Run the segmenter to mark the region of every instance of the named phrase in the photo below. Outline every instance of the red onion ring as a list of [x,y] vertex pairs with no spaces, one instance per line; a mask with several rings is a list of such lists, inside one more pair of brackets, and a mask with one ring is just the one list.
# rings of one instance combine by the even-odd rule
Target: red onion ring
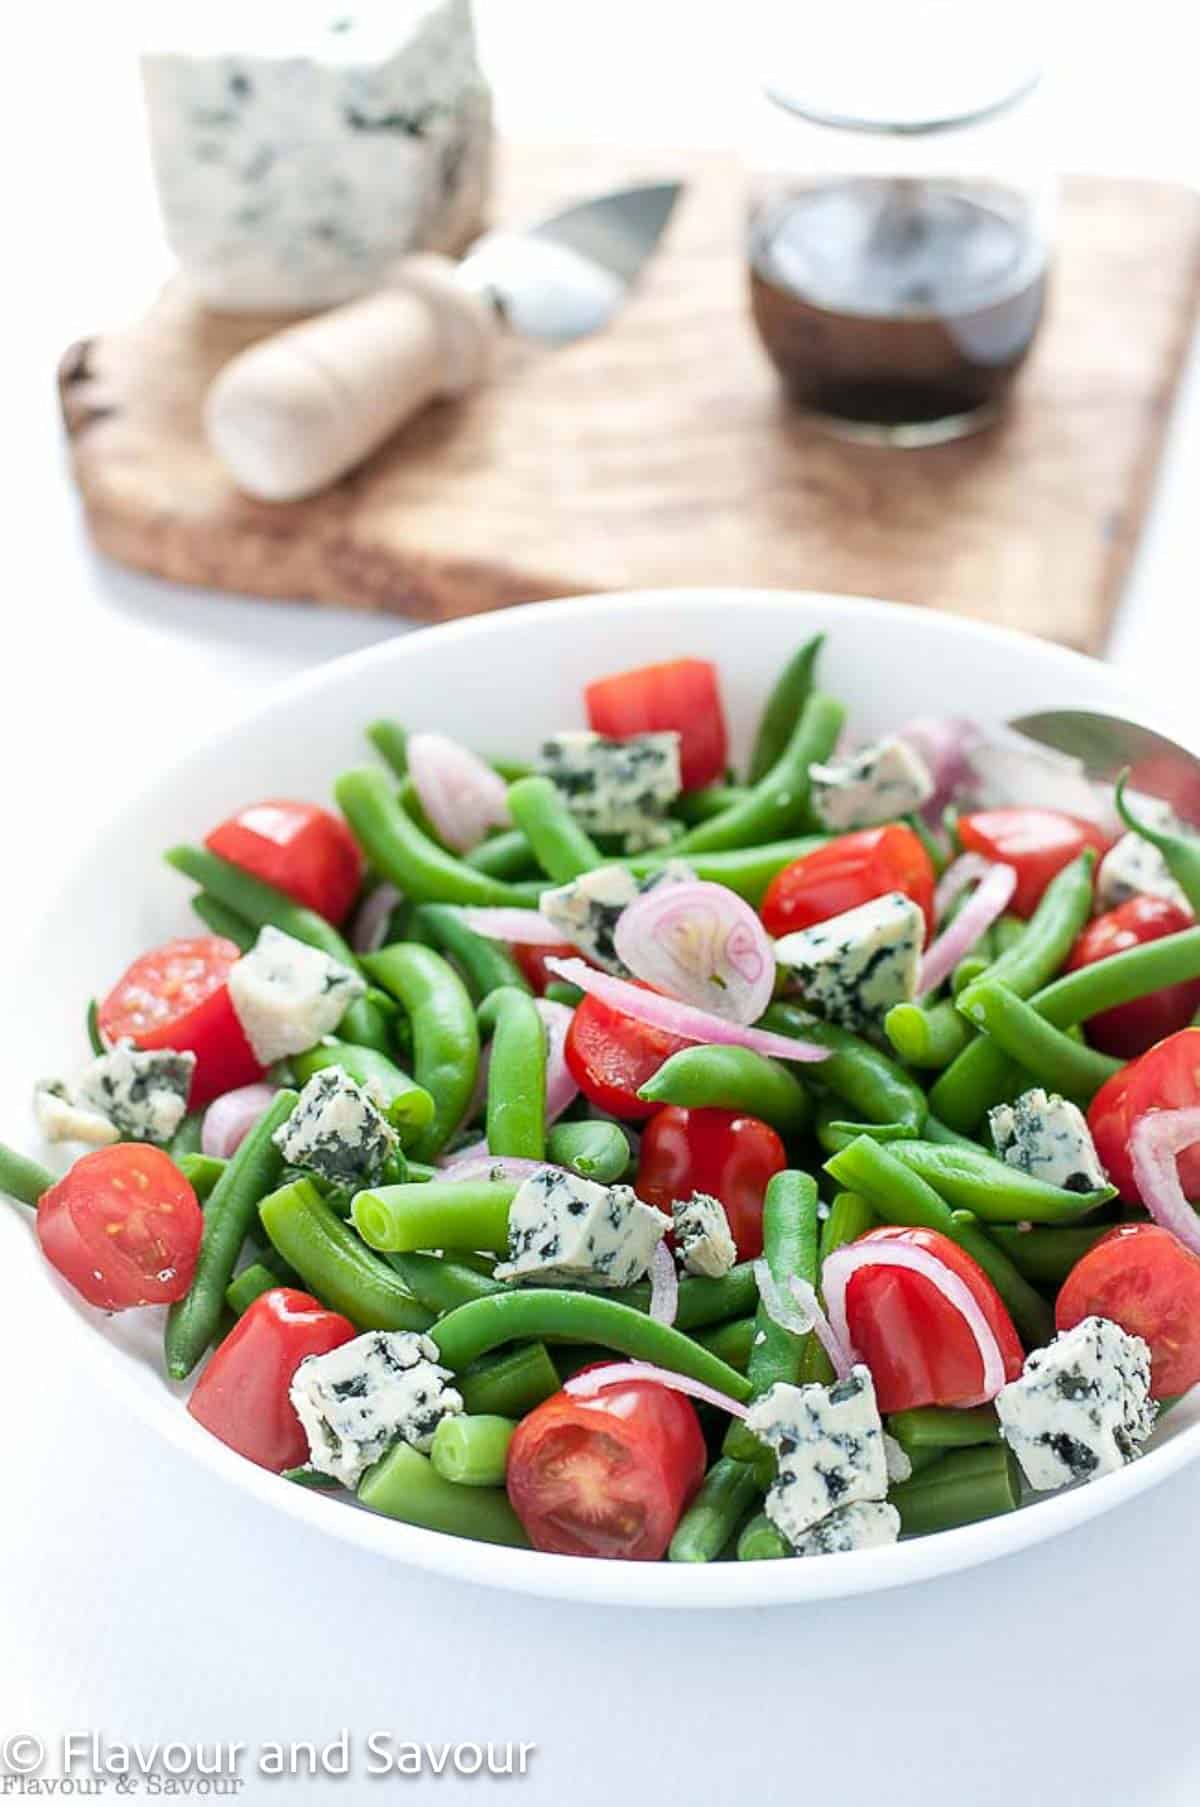
[[486,938],[519,945],[563,945],[564,937],[560,929],[537,911],[503,907],[466,907],[461,910],[462,921],[475,933]]
[[547,1127],[554,1123],[577,1097],[579,1088],[566,1063],[565,1042],[574,1014],[573,1007],[540,997],[535,1004],[545,1029],[547,1040],[545,1120]]
[[649,1305],[649,1316],[657,1321],[667,1325],[674,1325],[678,1307],[678,1277],[673,1256],[663,1239],[656,1245],[650,1268],[651,1293]]
[[854,1353],[848,1342],[838,1336],[824,1310],[814,1287],[800,1276],[791,1276],[789,1283],[791,1292],[810,1321],[810,1327],[827,1354],[839,1381],[847,1378],[855,1366]]
[[974,775],[969,753],[979,738],[979,729],[964,719],[923,717],[911,720],[896,730],[896,734],[924,760],[934,781],[934,792],[922,808],[921,814],[933,827],[940,825],[944,809],[972,786]]
[[969,852],[961,855],[949,865],[937,883],[934,894],[934,919],[940,923],[952,904],[967,886],[985,876],[992,863],[979,853]]
[[993,864],[951,923],[924,952],[918,980],[918,993],[923,996],[936,988],[971,950],[994,921],[1003,913],[1016,888],[1017,876],[1015,868],[1006,864]]
[[825,1260],[822,1271],[822,1288],[833,1332],[849,1351],[853,1349],[846,1309],[848,1282],[857,1271],[874,1266],[903,1268],[916,1273],[930,1282],[947,1302],[959,1312],[970,1330],[980,1356],[983,1370],[982,1388],[978,1395],[954,1403],[964,1405],[984,1404],[994,1398],[1006,1382],[1003,1358],[995,1335],[966,1283],[929,1251],[900,1242],[850,1243],[832,1252]]
[[362,902],[355,916],[351,937],[352,950],[359,954],[369,954],[377,951],[383,945],[392,911],[403,901],[403,895],[398,888],[389,882],[385,881],[376,885]]
[[664,994],[712,1012],[723,1019],[746,1027],[758,1019],[771,1001],[776,972],[772,942],[755,911],[736,893],[718,883],[690,880],[645,891],[623,910],[615,926],[614,943],[617,957],[632,974]]
[[1133,1173],[1143,1203],[1153,1220],[1176,1237],[1191,1252],[1200,1256],[1200,1221],[1181,1188],[1178,1171],[1178,1155],[1200,1140],[1200,1105],[1178,1109],[1149,1111],[1133,1123],[1129,1144]]
[[474,753],[450,737],[437,733],[418,733],[410,736],[406,748],[409,772],[422,807],[442,842],[459,853],[466,853],[481,842],[490,828],[508,826],[511,820],[507,801],[507,787],[497,773]]
[[740,1419],[747,1418],[747,1407],[712,1386],[651,1364],[631,1361],[614,1363],[574,1376],[564,1384],[564,1391],[577,1397],[588,1398],[612,1386],[648,1381],[715,1406]]
[[694,1042],[747,1047],[766,1056],[790,1061],[815,1062],[828,1058],[828,1050],[814,1044],[738,1024],[596,970],[581,959],[546,958],[546,967],[557,975],[629,1017]]
[[484,1178],[499,1178],[521,1183],[542,1170],[565,1175],[568,1171],[550,1162],[490,1154],[484,1141],[462,1150],[438,1166],[442,1177],[453,1182]]
[[205,1111],[201,1131],[201,1153],[221,1160],[230,1158],[275,1096],[277,1088],[266,1083],[256,1083],[232,1090],[215,1098]]

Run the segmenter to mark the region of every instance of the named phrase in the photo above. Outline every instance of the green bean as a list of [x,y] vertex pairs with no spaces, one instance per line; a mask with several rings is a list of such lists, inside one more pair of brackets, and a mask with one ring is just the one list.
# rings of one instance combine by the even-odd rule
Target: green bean
[[242,916],[205,891],[199,891],[191,899],[191,906],[194,912],[212,933],[231,942],[244,954],[252,948],[257,938],[258,930]]
[[[988,943],[981,949],[978,945],[974,952],[964,957],[955,968],[951,977],[951,996],[956,999],[960,992],[984,974],[995,959],[994,944]],[[967,1040],[972,1039],[968,1033]]]
[[906,1449],[931,1447],[945,1449],[997,1443],[1001,1441],[998,1418],[992,1405],[970,1408],[917,1407],[890,1414],[887,1429]]
[[183,1117],[167,1145],[167,1152],[177,1164],[183,1155],[200,1153],[201,1149],[203,1116],[203,1112],[189,1112]]
[[457,1373],[487,1351],[509,1341],[556,1336],[597,1343],[636,1359],[654,1363],[714,1387],[743,1402],[751,1394],[748,1380],[680,1332],[608,1298],[547,1288],[510,1291],[466,1304],[442,1319],[430,1332],[445,1364]]
[[549,1129],[546,1140],[546,1158],[555,1165],[565,1167],[585,1178],[608,1186],[621,1180],[631,1166],[632,1154],[628,1138],[617,1123],[602,1119],[583,1119],[558,1123]]
[[946,1000],[931,1005],[909,1002],[894,1005],[885,1016],[884,1029],[897,1054],[911,1065],[927,1068],[945,1068],[972,1040],[971,1028],[952,1001]]
[[[743,1316],[758,1309],[758,1291],[752,1261],[739,1264],[719,1278],[684,1276],[679,1283],[675,1326],[680,1330],[689,1330],[720,1323]],[[629,1288],[616,1290],[609,1296],[617,1302],[643,1312],[649,1311],[650,1287],[644,1282]]]
[[17,1201],[31,1207],[36,1207],[41,1196],[56,1183],[57,1176],[44,1167],[0,1142],[0,1190]]
[[826,636],[819,632],[800,646],[781,670],[768,695],[757,729],[748,769],[749,782],[753,785],[763,779],[784,753],[813,689],[815,666]]
[[205,1202],[211,1195],[228,1164],[225,1160],[195,1152],[182,1154],[174,1158],[180,1171],[192,1186],[200,1202]]
[[429,1530],[491,1543],[528,1548],[528,1539],[503,1491],[461,1486],[438,1475],[430,1459],[401,1440],[361,1478],[357,1492],[358,1500],[369,1509]]
[[466,865],[497,879],[506,880],[517,880],[536,875],[537,863],[527,837],[519,830],[509,830],[493,835],[463,856]]
[[200,1248],[192,1284],[184,1298],[169,1307],[165,1337],[166,1366],[170,1378],[181,1381],[189,1375],[214,1338],[223,1311],[225,1294],[260,1200],[275,1184],[282,1169],[282,1157],[272,1138],[296,1107],[298,1093],[283,1087],[267,1107],[222,1171],[207,1204]]
[[677,1562],[709,1562],[716,1559],[757,1497],[758,1490],[753,1468],[727,1457],[720,1457],[709,1469],[699,1491],[679,1520],[668,1550],[669,1561]]
[[414,1155],[426,1161],[436,1155],[461,1123],[472,1100],[479,1065],[479,1036],[472,1002],[460,978],[441,955],[412,943],[397,943],[365,958],[367,972],[404,1005],[412,1028],[414,1077],[434,1101],[434,1119],[413,1144]]
[[900,1514],[902,1531],[907,1535],[926,1535],[1013,1511],[1021,1502],[1020,1473],[1012,1453],[1002,1446],[984,1445],[954,1450],[890,1490],[888,1498]]
[[338,1491],[342,1484],[334,1477],[307,1466],[303,1465],[282,1470],[280,1478],[291,1483],[316,1491]]
[[693,1340],[741,1372],[745,1373],[756,1332],[756,1316],[748,1316],[728,1321],[711,1329],[703,1329],[692,1332]]
[[566,1005],[571,1008],[577,1007],[585,995],[580,987],[562,980],[556,979],[546,984],[543,995],[547,1000]]
[[443,1417],[436,1428],[430,1452],[433,1467],[444,1480],[468,1487],[502,1487],[505,1479],[508,1449],[517,1426],[513,1419],[493,1414],[456,1414]]
[[544,1344],[531,1342],[480,1360],[456,1377],[456,1387],[463,1397],[465,1411],[474,1414],[496,1414],[518,1419],[560,1390],[559,1376]]
[[[810,1175],[787,1168],[770,1179],[764,1196],[762,1221],[763,1257],[775,1283],[786,1299],[790,1279],[797,1275],[815,1288],[819,1280],[818,1251],[817,1185]],[[756,1332],[747,1367],[747,1379],[757,1399],[778,1382],[797,1383],[807,1338],[775,1321],[762,1301],[756,1313]],[[730,1424],[723,1446],[724,1454],[752,1464],[762,1452],[759,1440],[736,1419]]]
[[714,783],[699,789],[683,793],[671,808],[673,817],[687,827],[697,825],[725,812],[730,808],[743,802],[748,793],[746,787],[724,783]]
[[1074,1267],[1102,1236],[1109,1234],[1112,1225],[1065,1228],[1045,1226],[1024,1230],[1017,1226],[996,1224],[990,1228],[989,1235],[1025,1277],[1039,1287],[1058,1287]]
[[955,1227],[952,1233],[959,1245],[973,1258],[995,1287],[1027,1347],[1039,1347],[1052,1339],[1055,1333],[1053,1310],[1012,1260],[1009,1254],[992,1239],[991,1228],[985,1230],[971,1211],[955,1210],[952,1214]]
[[532,893],[492,877],[448,853],[422,831],[400,805],[385,774],[373,768],[357,768],[341,775],[335,785],[335,794],[355,836],[374,867],[415,903],[446,902],[469,905],[533,907]]
[[1133,814],[1125,794],[1129,773],[1127,768],[1118,779],[1115,796],[1117,810],[1128,829],[1139,835],[1160,853],[1172,877],[1183,892],[1193,915],[1200,915],[1200,838],[1190,833],[1146,824]]
[[503,986],[489,994],[478,1014],[482,1030],[493,1030],[486,1096],[486,1143],[492,1156],[539,1161],[545,1159],[545,1129],[547,1042],[546,1031],[534,1001],[527,991]]
[[240,1317],[257,1298],[281,1285],[280,1277],[263,1263],[255,1263],[248,1266],[235,1276],[226,1289],[225,1300],[228,1307]]
[[434,1101],[426,1089],[419,1085],[387,1056],[375,1048],[359,1047],[335,1038],[327,1038],[313,1048],[291,1059],[291,1065],[297,1081],[304,1085],[316,1072],[332,1066],[338,1066],[376,1099],[389,1123],[398,1131],[402,1145],[412,1144],[420,1138],[433,1122],[435,1114]]
[[[992,933],[998,959],[1007,955],[1023,943],[1030,924],[1014,914],[1005,913],[993,924]],[[1086,876],[1090,881],[1091,875],[1091,864],[1085,860]],[[1042,958],[1048,957],[1043,949]]]
[[416,921],[430,930],[435,943],[459,968],[475,1001],[480,1003],[501,986],[529,993],[532,989],[514,958],[503,943],[479,935],[469,928],[456,907],[448,904],[423,904],[414,912]]
[[[856,1240],[868,1230],[878,1225],[878,1219],[866,1200],[852,1191],[838,1191],[831,1202],[828,1214],[821,1226],[819,1254],[819,1269],[823,1269],[825,1260],[838,1248]],[[819,1340],[814,1335],[806,1340],[801,1366],[800,1379],[804,1384],[816,1382],[828,1385],[835,1379],[833,1367]]]
[[[687,855],[688,862],[700,879],[724,885],[755,906],[760,903],[771,881],[779,871],[828,842],[830,836],[822,834],[795,837],[746,847],[708,852],[692,850]],[[637,877],[644,877],[662,868],[675,854],[674,846],[652,853],[639,855],[622,861]]]
[[513,821],[525,834],[540,865],[554,884],[564,883],[604,863],[600,849],[573,816],[562,794],[550,778],[538,775],[522,779],[509,787],[508,798]]
[[326,1305],[348,1317],[360,1329],[424,1330],[430,1322],[430,1312],[417,1302],[392,1267],[371,1253],[327,1204],[309,1179],[300,1179],[263,1199],[258,1214],[274,1248],[300,1275],[306,1287]]
[[781,755],[738,804],[687,832],[672,845],[671,853],[684,858],[696,852],[754,846],[807,828],[819,831],[821,824],[812,814],[809,798],[811,764],[827,758],[834,748],[845,719],[844,706],[825,694],[811,693]]
[[350,1214],[356,1229],[370,1247],[386,1253],[428,1250],[488,1250],[500,1253],[507,1250],[509,1209],[518,1189],[516,1183],[479,1180],[434,1181],[364,1190],[355,1196]]
[[793,1553],[785,1537],[763,1513],[758,1513],[749,1520],[740,1533],[737,1544],[736,1554],[739,1561],[769,1560],[791,1557]]
[[915,1132],[909,1124],[883,1124],[855,1123],[844,1120],[841,1115],[841,1108],[833,1098],[826,1096],[818,1099],[813,1126],[813,1135],[819,1146],[828,1154],[836,1153],[848,1146],[862,1134],[881,1142],[911,1138]]
[[915,1136],[921,1133],[927,1112],[926,1097],[918,1084],[893,1059],[850,1032],[827,1023],[796,1006],[774,1002],[763,1015],[762,1026],[778,1033],[813,1042],[829,1050],[829,1057],[815,1070],[821,1084],[845,1102],[860,1117],[872,1123],[906,1125]]
[[696,1045],[671,1055],[638,1091],[640,1099],[690,1108],[715,1107],[748,1112],[767,1122],[786,1137],[801,1132],[809,1116],[809,1099],[805,1088],[784,1063],[772,1060],[745,1048],[721,1045]]
[[100,1030],[99,1023],[99,1006],[95,997],[89,1000],[86,1013],[85,1024],[88,1041],[94,1056],[103,1056],[109,1051]]
[[256,930],[269,925],[320,950],[355,971],[359,962],[340,933],[324,917],[296,902],[291,897],[207,849],[182,845],[171,848],[164,856],[168,864],[196,882],[224,906],[240,915]]
[[1116,1194],[1111,1185],[1084,1194],[1053,1187],[982,1151],[917,1140],[890,1143],[887,1153],[931,1185],[948,1204],[972,1212],[986,1223],[1020,1221],[1067,1223],[1092,1211]]
[[1119,1061],[1075,1042],[1067,1033],[1052,1026],[1037,1010],[1005,987],[988,979],[974,983],[958,1002],[958,1007],[1009,1058],[1016,1061],[1035,1083],[1086,1105],[1099,1089],[1123,1064]]
[[436,1315],[440,1315],[474,1299],[505,1289],[503,1284],[462,1261],[426,1253],[410,1252],[394,1252],[386,1258],[416,1300]]
[[949,863],[949,855],[944,840],[940,840],[922,814],[914,812],[903,816],[904,822],[921,843],[936,876],[941,877]]
[[407,746],[408,733],[401,723],[391,718],[380,718],[367,725],[366,736],[397,778],[403,779],[408,773]]
[[979,1142],[952,1129],[930,1112],[926,1119],[923,1132],[924,1139],[941,1145],[956,1147],[973,1151],[979,1151],[982,1146]]

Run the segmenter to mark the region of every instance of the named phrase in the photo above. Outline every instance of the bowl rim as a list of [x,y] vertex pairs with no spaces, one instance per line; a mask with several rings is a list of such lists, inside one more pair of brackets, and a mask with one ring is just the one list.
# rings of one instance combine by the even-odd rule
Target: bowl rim
[[[373,1514],[340,1494],[333,1497],[293,1484],[239,1457],[216,1439],[202,1434],[181,1407],[182,1391],[165,1382],[157,1394],[129,1382],[124,1354],[103,1332],[103,1323],[51,1276],[61,1329],[85,1340],[93,1364],[98,1340],[107,1381],[141,1421],[164,1435],[171,1445],[262,1505],[371,1553],[456,1579],[533,1594],[598,1604],[680,1608],[753,1607],[796,1604],[888,1589],[964,1569],[1057,1536],[1137,1496],[1200,1457],[1200,1423],[1183,1427],[1166,1443],[1115,1474],[1032,1502],[1005,1516],[880,1549],[807,1559],[782,1565],[633,1563],[559,1556],[456,1538]],[[821,591],[689,586],[566,597],[418,628],[316,665],[269,686],[260,697],[181,750],[82,840],[69,874],[48,903],[48,915],[64,904],[74,875],[106,840],[137,817],[145,803],[182,774],[209,761],[225,738],[251,729],[259,719],[319,692],[352,684],[358,672],[405,659],[434,634],[442,644],[485,641],[570,609],[579,626],[657,605],[712,610],[740,602],[781,612],[827,607],[867,624],[876,619],[919,621],[952,638],[982,644],[1032,646],[1046,665],[1059,667],[1065,679],[1103,664],[1083,654],[1000,626],[872,598]],[[1114,695],[1121,691],[1121,677],[1114,672]]]

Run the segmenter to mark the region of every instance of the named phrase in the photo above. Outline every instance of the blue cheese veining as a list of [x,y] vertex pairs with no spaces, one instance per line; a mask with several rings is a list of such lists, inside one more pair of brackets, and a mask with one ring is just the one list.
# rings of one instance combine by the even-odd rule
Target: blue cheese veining
[[509,1210],[508,1262],[497,1267],[494,1274],[500,1279],[555,1285],[577,1283],[596,1288],[621,1288],[644,1277],[658,1243],[671,1225],[670,1217],[637,1199],[630,1186],[606,1186],[548,1168],[532,1174],[520,1187]]
[[[1171,902],[1189,915],[1193,914],[1184,892],[1172,876],[1162,855],[1153,844],[1130,829],[1119,838],[1104,856],[1097,871],[1097,895],[1105,907],[1113,908],[1140,894],[1148,894]],[[1187,835],[1190,831],[1163,800],[1139,793],[1129,793],[1128,800],[1137,817],[1149,827]]]
[[628,970],[616,955],[613,937],[618,919],[626,907],[640,895],[661,885],[693,880],[694,870],[681,860],[671,860],[639,881],[627,867],[615,865],[599,867],[559,886],[541,892],[538,909],[559,929],[565,942],[570,942],[595,964],[616,976],[628,977]]
[[438,1363],[438,1349],[431,1339],[419,1333],[370,1331],[320,1356],[308,1356],[297,1369],[290,1386],[290,1398],[309,1440],[311,1466],[354,1488],[364,1471],[400,1439],[427,1454],[441,1418],[463,1411],[462,1397],[450,1383],[454,1375]]
[[673,731],[641,734],[617,741],[586,730],[559,732],[542,743],[539,766],[559,790],[577,821],[590,833],[624,836],[630,851],[659,844],[672,837],[664,815],[681,790],[679,734]]
[[35,1094],[35,1108],[40,1126],[50,1141],[75,1140],[98,1146],[120,1140],[143,1141],[161,1145],[169,1141],[184,1117],[196,1061],[195,1053],[167,1049],[139,1050],[127,1039],[92,1061],[72,1087],[58,1081],[42,1082]]
[[1047,1184],[1083,1194],[1102,1189],[1109,1183],[1082,1111],[1072,1102],[1038,1087],[1022,1093],[1013,1103],[994,1106],[987,1115],[996,1156]]
[[344,1069],[336,1065],[318,1070],[304,1086],[293,1112],[275,1133],[273,1140],[288,1164],[315,1173],[336,1186],[364,1189],[381,1180],[386,1165],[398,1146],[398,1137],[366,1090],[357,1084]]
[[1146,1343],[1105,1318],[1088,1317],[1027,1357],[1021,1376],[1003,1387],[995,1402],[1003,1438],[1013,1450],[1031,1487],[1046,1490],[1116,1471],[1139,1454],[1153,1427],[1157,1408],[1150,1396],[1150,1352]]
[[810,793],[813,809],[824,826],[837,833],[879,825],[919,809],[933,795],[934,783],[927,764],[909,744],[897,737],[891,737],[830,762],[810,766]]
[[794,976],[808,1006],[830,1022],[854,1030],[878,1030],[890,1007],[916,997],[925,927],[922,909],[901,892],[892,892],[822,922],[779,939],[774,949],[778,963]]
[[228,988],[234,1010],[258,1060],[264,1067],[286,1056],[304,1052],[336,1028],[349,1005],[364,994],[366,987],[360,975],[320,950],[270,926],[263,927],[254,946],[230,969]]
[[216,2],[194,16],[200,35],[144,54],[142,71],[155,173],[168,238],[192,286],[207,305],[226,311],[313,310],[378,287],[392,261],[412,250],[457,250],[482,227],[491,158],[490,100],[478,63],[469,0],[371,0],[346,8],[295,0],[273,21],[270,8],[232,7]]
[[779,1471],[766,1494],[766,1514],[797,1550],[808,1532],[831,1513],[862,1501],[883,1501],[889,1484],[882,1426],[870,1371],[858,1364],[845,1379],[830,1386],[776,1383],[750,1407],[746,1427],[775,1451]]
[[711,1195],[696,1191],[689,1198],[673,1200],[672,1207],[676,1251],[687,1273],[718,1279],[731,1270],[737,1260],[737,1251],[725,1209],[719,1200]]

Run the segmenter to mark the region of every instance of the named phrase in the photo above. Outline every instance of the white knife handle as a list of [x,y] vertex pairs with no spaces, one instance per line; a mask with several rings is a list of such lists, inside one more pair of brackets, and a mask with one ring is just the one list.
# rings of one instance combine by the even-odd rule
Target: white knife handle
[[462,394],[484,377],[496,335],[496,319],[486,301],[459,284],[451,261],[432,254],[407,259],[389,272],[389,287],[290,327],[244,350],[223,369],[210,387],[205,404],[205,425],[210,445],[242,491],[265,501],[289,501],[316,493],[355,466],[397,428],[435,399]]

